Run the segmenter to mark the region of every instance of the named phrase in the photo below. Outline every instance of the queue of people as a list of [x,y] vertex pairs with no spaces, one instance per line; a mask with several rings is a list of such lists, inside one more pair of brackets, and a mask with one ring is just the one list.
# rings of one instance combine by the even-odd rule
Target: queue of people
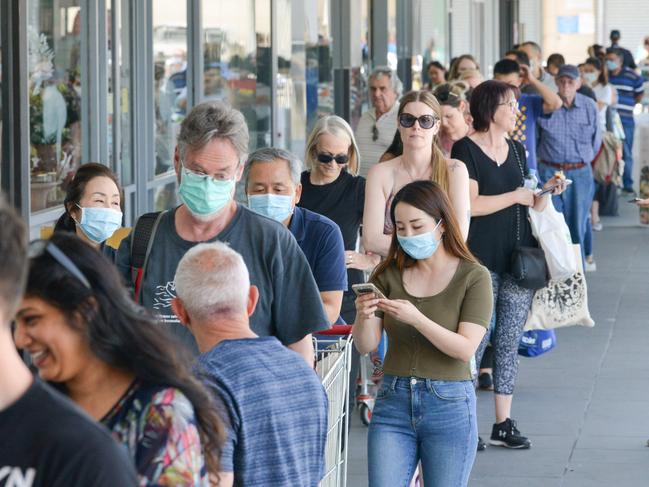
[[[541,213],[550,204],[563,213],[574,243],[581,244],[586,262],[592,255],[592,230],[600,228],[593,201],[597,197],[591,164],[600,151],[609,107],[617,107],[625,137],[625,160],[631,155],[633,104],[642,94],[620,48],[612,47],[603,58],[589,58],[580,69],[555,58],[544,70],[540,45],[526,41],[494,65],[494,80],[484,80],[478,62],[468,54],[455,59],[447,71],[439,61],[429,63],[430,87],[404,94],[397,74],[382,66],[369,75],[370,108],[355,130],[339,116],[324,116],[314,124],[303,157],[279,148],[263,148],[249,154],[248,128],[240,112],[218,101],[196,105],[181,123],[174,158],[180,204],[169,210],[141,216],[117,250],[108,242],[122,225],[123,194],[117,177],[102,164],[83,164],[69,185],[62,215],[51,238],[26,244],[24,226],[11,208],[0,202],[0,310],[0,430],[4,436],[25,423],[36,432],[17,447],[0,446],[0,457],[21,476],[34,475],[42,485],[318,485],[323,475],[328,412],[326,394],[313,369],[313,334],[339,323],[350,323],[357,352],[350,380],[355,387],[359,354],[375,351],[385,333],[389,344],[368,436],[369,486],[407,485],[418,470],[424,485],[466,486],[477,451],[485,448],[476,424],[475,368],[489,345],[493,351],[492,369],[495,410],[490,445],[523,450],[532,446],[511,415],[518,370],[517,351],[534,292],[513,277],[511,255],[520,247],[538,247],[528,217],[530,208]],[[350,286],[364,282],[367,274],[374,291],[356,298]],[[631,162],[625,166],[623,190],[632,191]],[[33,379],[15,349],[21,349],[38,376]],[[46,452],[32,447],[46,432],[49,442]],[[57,478],[49,466],[53,457],[66,477]],[[234,200],[237,184],[244,189],[246,205]],[[583,84],[593,95],[580,93]]]

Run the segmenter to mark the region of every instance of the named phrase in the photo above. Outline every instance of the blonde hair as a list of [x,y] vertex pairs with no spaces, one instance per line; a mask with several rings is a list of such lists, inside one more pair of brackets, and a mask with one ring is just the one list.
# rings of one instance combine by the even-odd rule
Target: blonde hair
[[348,155],[349,159],[346,169],[352,175],[357,176],[360,168],[360,154],[354,136],[352,128],[345,120],[335,114],[318,119],[311,132],[307,140],[305,158],[305,166],[309,172],[318,164],[317,159],[317,153],[316,149],[319,138],[322,134],[328,134],[343,139],[349,143]]
[[[444,191],[448,193],[449,185],[449,179],[448,170],[445,157],[439,147],[438,134],[433,139],[431,162],[431,181],[438,184]],[[423,103],[432,109],[437,120],[441,120],[442,116],[441,108],[439,103],[435,96],[428,90],[421,90],[419,91],[411,91],[405,94],[401,99],[398,111],[398,115],[402,114],[407,104],[415,102],[419,102]]]

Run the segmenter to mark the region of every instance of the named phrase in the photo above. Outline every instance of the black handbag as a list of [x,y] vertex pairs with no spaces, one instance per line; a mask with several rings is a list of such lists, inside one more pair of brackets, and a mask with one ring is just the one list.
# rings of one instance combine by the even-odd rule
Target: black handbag
[[[521,205],[516,203],[516,246],[512,254],[510,273],[517,284],[522,287],[533,290],[537,290],[545,287],[548,283],[550,279],[549,271],[543,250],[539,247],[524,246],[520,245]],[[523,167],[517,150],[514,144],[510,142],[512,150],[513,150],[524,181],[525,177]]]

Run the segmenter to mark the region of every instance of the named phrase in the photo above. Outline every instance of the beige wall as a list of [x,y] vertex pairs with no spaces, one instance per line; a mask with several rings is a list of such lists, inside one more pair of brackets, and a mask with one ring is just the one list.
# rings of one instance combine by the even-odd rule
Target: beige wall
[[[591,0],[544,0],[543,5],[543,34],[542,45],[545,58],[552,53],[557,52],[562,53],[568,63],[575,64],[583,62],[587,56],[587,47],[595,43],[596,35],[595,2]],[[577,19],[577,31],[572,33],[559,33],[559,17]]]

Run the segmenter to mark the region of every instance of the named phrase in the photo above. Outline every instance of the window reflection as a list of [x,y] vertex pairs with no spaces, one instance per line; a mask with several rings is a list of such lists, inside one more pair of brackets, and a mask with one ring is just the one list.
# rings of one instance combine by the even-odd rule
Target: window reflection
[[172,2],[165,0],[153,0],[153,34],[154,80],[155,138],[155,160],[154,175],[160,175],[173,170],[173,157],[177,135],[187,110],[187,26],[186,9],[184,3]]
[[203,0],[202,6],[204,43],[203,48],[203,99],[208,100],[215,99],[222,100],[241,111],[245,118],[250,132],[250,150],[271,145],[271,75],[272,69],[270,27],[270,0],[240,0],[236,9],[231,8],[231,2],[227,0]]
[[61,204],[65,193],[65,185],[80,163],[81,151],[81,67],[80,63],[81,41],[81,10],[79,1],[69,0],[64,6],[44,0],[38,1],[29,2],[28,33],[29,94],[31,207],[32,211],[38,211]]
[[306,21],[305,25],[306,37],[306,92],[307,114],[307,132],[310,132],[317,119],[323,115],[332,114],[334,110],[332,59],[331,14],[331,5],[329,0],[312,0],[304,2]]

